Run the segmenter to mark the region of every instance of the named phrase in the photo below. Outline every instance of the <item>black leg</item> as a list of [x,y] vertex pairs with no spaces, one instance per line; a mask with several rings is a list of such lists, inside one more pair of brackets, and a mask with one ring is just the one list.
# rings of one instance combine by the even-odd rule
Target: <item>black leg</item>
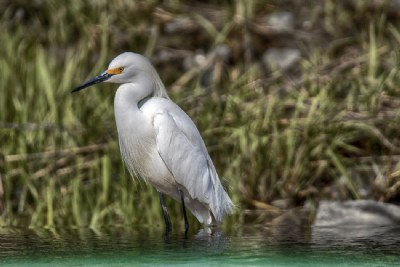
[[182,207],[185,223],[185,236],[187,236],[188,228],[189,230],[189,225],[187,217],[185,205],[184,200],[183,192],[180,190],[179,190],[180,192]]
[[166,236],[171,230],[171,224],[168,212],[163,193],[159,192],[160,201],[162,208],[164,218],[166,227]]

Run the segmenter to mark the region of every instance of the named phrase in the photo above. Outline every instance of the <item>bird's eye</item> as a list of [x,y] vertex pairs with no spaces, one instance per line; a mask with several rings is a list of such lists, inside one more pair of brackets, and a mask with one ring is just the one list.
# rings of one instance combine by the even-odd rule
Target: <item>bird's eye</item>
[[124,69],[124,67],[120,67],[119,70],[121,73]]

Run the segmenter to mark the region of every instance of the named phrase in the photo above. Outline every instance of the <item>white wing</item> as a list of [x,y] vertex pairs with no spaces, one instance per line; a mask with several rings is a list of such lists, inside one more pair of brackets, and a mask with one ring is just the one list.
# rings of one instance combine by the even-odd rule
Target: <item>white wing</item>
[[[192,198],[198,199],[208,204],[212,185],[210,177],[207,159],[202,148],[195,143],[191,142],[190,137],[186,136],[184,131],[181,130],[174,119],[173,115],[169,113],[159,113],[154,118],[154,125],[156,132],[156,141],[159,152],[162,158],[174,176],[177,182],[185,187],[190,194]],[[193,132],[192,128],[185,124],[185,129]]]
[[184,187],[189,193],[192,199],[196,199],[210,208],[216,220],[220,221],[225,213],[229,213],[232,209],[233,205],[231,201],[221,185],[214,166],[209,156],[204,143],[197,128],[190,118],[175,104],[169,100],[158,98],[152,98],[149,102],[156,101],[157,105],[153,104],[152,106],[157,106],[157,110],[153,110],[154,113],[153,122],[156,134],[156,142],[159,153],[166,165],[173,175],[178,183]]

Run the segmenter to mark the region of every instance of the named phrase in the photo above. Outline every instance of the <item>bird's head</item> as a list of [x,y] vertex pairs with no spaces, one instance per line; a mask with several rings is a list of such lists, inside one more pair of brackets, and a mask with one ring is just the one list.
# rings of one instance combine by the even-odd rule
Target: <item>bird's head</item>
[[103,82],[118,83],[130,83],[135,82],[136,78],[139,76],[148,74],[153,75],[155,71],[150,62],[142,55],[130,52],[126,52],[119,55],[111,61],[107,70],[106,70],[99,75],[90,80],[75,88],[72,92],[76,92],[95,84]]

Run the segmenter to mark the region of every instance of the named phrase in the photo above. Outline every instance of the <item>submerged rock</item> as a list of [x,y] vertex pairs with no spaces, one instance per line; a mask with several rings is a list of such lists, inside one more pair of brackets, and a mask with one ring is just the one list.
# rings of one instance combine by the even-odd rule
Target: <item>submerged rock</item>
[[339,226],[359,226],[366,225],[364,226],[373,225],[400,225],[400,207],[396,205],[392,204],[378,202],[371,200],[358,200],[356,201],[333,202],[329,201],[321,201],[318,208],[316,218],[314,222],[314,226],[324,226],[328,227]]

